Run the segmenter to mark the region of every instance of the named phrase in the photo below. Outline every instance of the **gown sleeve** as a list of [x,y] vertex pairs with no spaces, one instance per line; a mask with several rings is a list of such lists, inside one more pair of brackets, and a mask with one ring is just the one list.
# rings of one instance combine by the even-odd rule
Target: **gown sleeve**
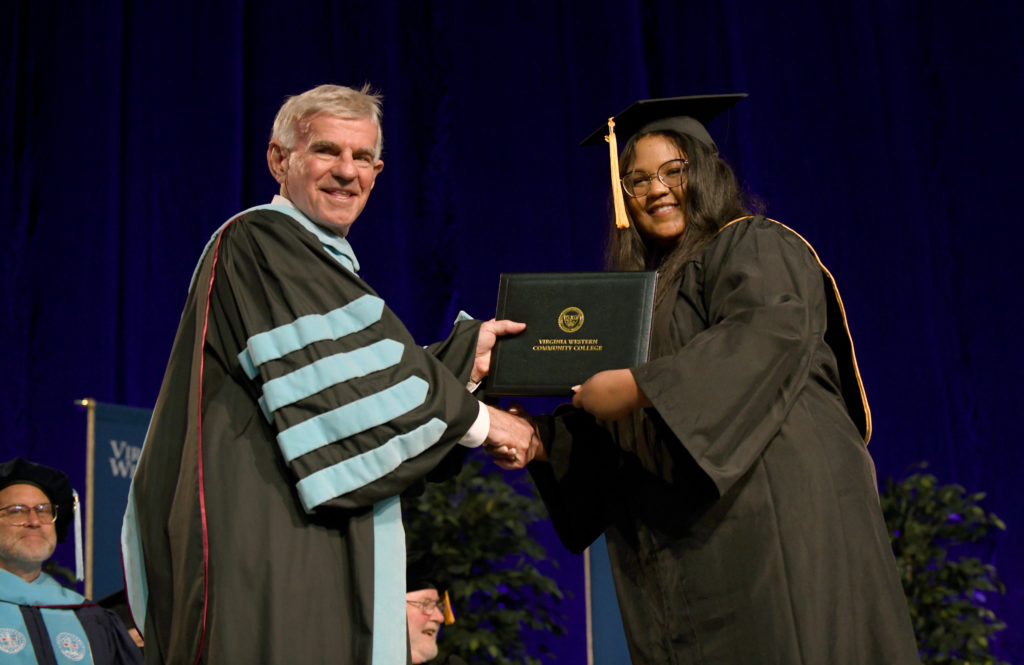
[[615,497],[622,473],[631,461],[612,439],[610,432],[587,413],[567,405],[559,408],[552,416],[537,416],[533,421],[547,450],[548,461],[528,464],[528,470],[546,506],[553,525],[563,545],[572,552],[580,553],[604,532],[620,506]]
[[[447,367],[464,387],[469,383],[474,363],[481,321],[474,319],[464,319],[460,318],[455,323],[451,333],[447,339],[424,347],[427,352]],[[470,449],[462,444],[454,447],[423,479],[410,488],[412,495],[421,494],[425,489],[427,482],[443,482],[455,476],[461,471],[465,459]]]
[[[434,469],[465,433],[478,415],[478,404],[441,360],[415,343],[404,326],[367,284],[327,255],[310,234],[276,212],[261,212],[244,216],[224,228],[216,252],[209,304],[211,324],[205,347],[208,361],[223,363],[225,371],[248,386],[286,464],[294,471],[299,499],[307,513],[323,508],[363,508],[399,493]],[[476,336],[472,327],[463,326],[455,338],[435,351],[458,372],[471,359]]]
[[827,320],[822,272],[813,254],[798,236],[777,223],[761,220],[742,220],[723,229],[702,256],[689,289],[684,283],[676,316],[700,319],[705,327],[670,354],[652,360],[633,370],[636,381],[671,434],[670,445],[681,444],[722,495],[747,472],[783,425],[788,413],[809,377],[812,363],[822,358],[814,351],[822,346]]

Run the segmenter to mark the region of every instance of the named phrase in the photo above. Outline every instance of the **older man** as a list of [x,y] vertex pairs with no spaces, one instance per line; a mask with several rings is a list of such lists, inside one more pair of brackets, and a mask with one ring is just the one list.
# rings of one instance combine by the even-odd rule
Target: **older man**
[[[447,590],[451,583],[451,577],[438,560],[426,550],[410,550],[406,558],[405,581],[405,605],[406,619],[409,625],[409,644],[410,662],[415,665],[434,661],[438,654],[437,639],[443,625],[455,624],[455,615],[451,608]],[[453,654],[444,661],[445,665],[464,665],[465,661]]]
[[379,99],[367,90],[322,85],[288,100],[277,114],[267,155],[269,169],[281,189],[271,204],[241,212],[216,232],[197,267],[134,481],[123,534],[129,597],[137,624],[144,626],[147,663],[405,663],[408,653],[393,637],[405,633],[404,584],[392,571],[404,569],[404,542],[398,494],[470,446],[523,448],[533,432],[525,422],[480,404],[466,389],[484,377],[496,336],[521,330],[520,323],[460,320],[448,341],[423,349],[358,273],[359,264],[345,236],[363,209],[382,167]]
[[64,473],[55,469],[16,458],[0,465],[0,662],[23,663],[68,663],[77,661],[97,664],[142,663],[142,655],[115,615],[61,585],[42,570],[42,565],[53,555],[57,542],[65,540],[75,507],[70,483]]

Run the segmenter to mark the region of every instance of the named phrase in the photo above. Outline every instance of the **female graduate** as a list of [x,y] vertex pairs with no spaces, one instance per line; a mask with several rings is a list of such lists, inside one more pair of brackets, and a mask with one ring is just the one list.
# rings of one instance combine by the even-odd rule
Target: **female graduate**
[[[599,372],[576,388],[572,407],[535,420],[540,440],[529,468],[565,546],[579,553],[604,532],[633,664],[732,663],[824,664],[918,663],[917,648],[879,503],[873,464],[866,448],[871,422],[839,296],[831,277],[809,245],[791,229],[754,213],[703,124],[745,95],[639,101],[608,124],[625,144],[617,165],[621,174],[614,197],[626,204],[611,242],[609,268],[659,272],[650,360],[636,368]],[[603,141],[604,128],[585,142]]]

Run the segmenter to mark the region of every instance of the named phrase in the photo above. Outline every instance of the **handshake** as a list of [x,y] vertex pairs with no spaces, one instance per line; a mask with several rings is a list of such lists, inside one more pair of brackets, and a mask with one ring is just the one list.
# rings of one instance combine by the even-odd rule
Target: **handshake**
[[[596,373],[580,385],[573,387],[572,405],[604,421],[622,420],[638,409],[651,407],[652,403],[639,387],[630,369],[613,369]],[[487,406],[490,422],[490,428],[484,444],[485,449],[500,467],[507,470],[523,468],[533,460],[546,461],[547,454],[542,441],[527,414],[517,407],[510,407],[507,411]],[[489,372],[491,351],[498,336],[523,332],[525,324],[511,321],[493,319],[481,324],[473,371],[470,378],[474,381],[482,380]]]
[[523,469],[527,464],[535,459],[543,461],[547,459],[546,452],[534,426],[527,416],[517,407],[513,406],[506,411],[487,405],[490,422],[490,429],[483,445],[485,450],[503,470]]

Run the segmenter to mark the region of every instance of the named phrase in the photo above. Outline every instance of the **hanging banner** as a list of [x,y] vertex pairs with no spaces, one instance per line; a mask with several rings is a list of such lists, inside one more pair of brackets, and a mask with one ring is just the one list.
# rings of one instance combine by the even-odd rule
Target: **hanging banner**
[[85,515],[85,583],[84,596],[98,600],[124,587],[120,547],[120,532],[130,486],[139,458],[151,416],[152,410],[97,402],[91,398],[76,402],[88,409]]

